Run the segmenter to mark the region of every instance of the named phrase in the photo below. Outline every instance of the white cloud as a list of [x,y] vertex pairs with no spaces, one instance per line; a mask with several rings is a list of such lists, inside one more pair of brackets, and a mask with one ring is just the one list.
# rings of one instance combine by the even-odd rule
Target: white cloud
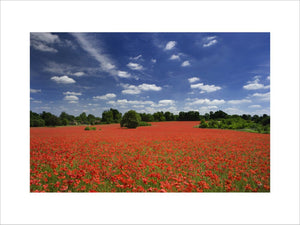
[[180,59],[179,55],[177,55],[173,54],[170,58],[170,60],[180,60]]
[[176,41],[170,41],[166,44],[165,49],[166,50],[170,50],[174,48],[176,44]]
[[232,104],[238,104],[247,103],[251,103],[252,101],[248,99],[244,99],[240,100],[231,100],[227,101],[227,103]]
[[140,105],[151,105],[155,103],[152,101],[147,101],[133,100],[121,99],[122,100],[113,101],[109,101],[106,103],[113,105],[137,105],[135,106]]
[[203,47],[208,47],[213,45],[217,43],[217,40],[212,40],[207,43],[203,44]]
[[59,42],[60,40],[58,36],[59,35],[54,35],[48,32],[49,33],[45,32],[32,32],[31,35],[31,39],[44,42],[45,43],[52,43]]
[[210,36],[210,37],[203,38],[203,42],[204,42],[202,46],[205,47],[209,47],[216,44],[218,41],[215,39],[218,37],[214,36]]
[[30,93],[37,93],[41,92],[41,89],[30,89]]
[[104,54],[98,43],[99,40],[95,41],[97,40],[91,38],[84,34],[80,33],[73,33],[74,38],[75,37],[82,48],[83,49],[91,55],[95,60],[99,62],[102,70],[109,73],[113,75],[116,74],[115,70],[114,70],[116,67],[108,56]]
[[125,71],[118,71],[118,74],[117,75],[122,78],[130,78],[131,76],[131,74]]
[[56,83],[67,84],[75,83],[77,82],[73,79],[68,77],[69,76],[63,76],[59,77],[57,76],[53,76],[55,77],[51,77],[51,80],[55,81]]
[[66,91],[68,92],[63,92],[64,95],[82,95],[82,93],[78,92],[72,92]]
[[130,60],[137,60],[142,59],[142,55],[139,55],[135,57],[130,57]]
[[251,96],[256,97],[260,100],[265,101],[269,101],[270,99],[270,92],[266,92],[268,93],[255,93]]
[[108,94],[100,96],[93,96],[93,99],[107,100],[113,98],[115,98],[117,96],[113,93],[108,93]]
[[190,62],[189,61],[185,61],[180,65],[183,67],[190,66]]
[[226,103],[224,102],[226,101],[222,99],[220,100],[216,99],[212,100],[206,99],[196,99],[198,98],[192,99],[189,98],[185,100],[189,102],[185,104],[188,105],[202,104],[209,105],[218,105]]
[[157,86],[154,84],[147,84],[143,83],[143,84],[138,86],[138,88],[139,88],[144,91],[159,91],[163,88]]
[[191,87],[192,89],[196,89],[195,88],[202,90],[201,91],[200,93],[204,93],[207,92],[207,93],[216,91],[221,89],[221,87],[213,85],[204,85],[203,83],[199,83],[197,84],[191,84],[190,88]]
[[126,65],[132,70],[143,70],[143,66],[137,63],[135,63],[131,62]]
[[270,76],[269,77],[268,75],[267,80],[270,80]]
[[247,107],[249,108],[261,108],[261,105],[251,105],[249,106]]
[[124,94],[140,94],[142,90],[143,91],[160,91],[162,88],[153,84],[147,84],[143,83],[143,84],[137,86],[133,85],[125,84],[121,84],[121,86],[125,89],[121,92]]
[[156,63],[158,61],[155,59],[151,59],[152,64],[153,63]]
[[33,48],[40,51],[49,52],[55,53],[58,52],[55,48],[48,46],[61,41],[60,40],[58,36],[59,35],[52,35],[54,34],[43,32],[45,33],[34,32],[32,34],[31,32],[30,39],[31,43],[30,43]]
[[38,104],[42,103],[42,101],[35,100],[34,102],[33,100],[33,103],[37,103]]
[[76,101],[80,99],[76,96],[74,95],[67,95],[69,96],[65,96],[64,99],[65,100],[72,101]]
[[176,102],[173,100],[161,100],[157,103],[160,105],[172,105]]
[[85,75],[85,73],[83,72],[76,72],[69,75],[73,75],[79,77]]
[[266,86],[258,82],[260,81],[259,77],[260,78],[259,76],[255,76],[253,81],[249,81],[247,82],[248,84],[243,86],[244,89],[249,90],[267,89],[270,88],[270,85],[268,85]]
[[200,79],[196,77],[191,77],[193,78],[188,78],[189,83],[193,83],[199,81]]
[[70,101],[67,103],[74,103],[72,104],[77,103],[79,102],[76,101]]

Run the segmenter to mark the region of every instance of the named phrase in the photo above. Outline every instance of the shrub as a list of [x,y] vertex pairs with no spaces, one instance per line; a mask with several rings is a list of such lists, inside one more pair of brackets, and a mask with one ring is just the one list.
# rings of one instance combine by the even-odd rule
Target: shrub
[[95,127],[91,127],[87,126],[87,128],[86,126],[84,130],[97,130],[97,128]]
[[143,121],[142,120],[139,124],[139,126],[151,126],[151,124]]
[[140,115],[133,110],[129,110],[131,111],[126,112],[122,118],[120,123],[121,127],[134,128],[138,127],[141,121],[141,119]]

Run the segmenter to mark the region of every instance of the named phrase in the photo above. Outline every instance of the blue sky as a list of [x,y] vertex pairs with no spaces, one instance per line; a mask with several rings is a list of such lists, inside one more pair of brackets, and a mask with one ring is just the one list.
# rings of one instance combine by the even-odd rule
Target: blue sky
[[58,115],[63,111],[76,116],[83,112],[90,113],[96,116],[101,116],[102,112],[110,108],[115,108],[123,113],[131,109],[141,112],[152,113],[159,111],[169,111],[177,114],[181,111],[199,111],[201,115],[211,111],[222,110],[229,114],[270,114],[270,33],[265,33],[30,33],[30,106],[31,110],[38,113],[45,111]]

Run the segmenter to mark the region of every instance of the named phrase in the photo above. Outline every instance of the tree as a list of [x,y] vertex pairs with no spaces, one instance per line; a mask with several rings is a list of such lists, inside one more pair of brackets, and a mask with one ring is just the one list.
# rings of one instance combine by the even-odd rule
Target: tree
[[114,109],[110,108],[111,113],[112,111],[113,117],[113,122],[118,123],[120,122],[122,117],[122,113],[121,113],[116,109]]
[[121,127],[134,128],[138,127],[139,123],[141,122],[141,118],[140,115],[133,110],[129,110],[131,111],[126,112],[122,118],[120,123]]
[[96,124],[95,123],[95,119],[96,120],[95,116],[91,114],[90,113],[87,117],[88,123],[92,125]]
[[103,112],[102,115],[102,122],[109,123],[113,123],[114,119],[113,117],[113,113],[110,109],[109,111],[107,110]]

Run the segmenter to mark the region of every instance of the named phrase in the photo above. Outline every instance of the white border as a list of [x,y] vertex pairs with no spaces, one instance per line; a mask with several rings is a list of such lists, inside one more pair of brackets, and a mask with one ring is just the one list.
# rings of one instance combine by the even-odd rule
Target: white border
[[[235,2],[225,1],[199,2],[195,1],[135,2],[116,1],[90,2],[69,1],[63,2],[17,2],[1,1],[1,223],[10,224],[65,224],[92,224],[96,223],[115,224],[157,223],[182,224],[196,223],[201,224],[256,224],[286,224],[299,223],[299,68],[299,1],[253,1]],[[146,32],[271,32],[271,187],[271,194],[229,194],[223,193],[201,194],[81,194],[29,194],[29,32],[46,32],[82,32],[86,31],[125,32],[131,31]]]

